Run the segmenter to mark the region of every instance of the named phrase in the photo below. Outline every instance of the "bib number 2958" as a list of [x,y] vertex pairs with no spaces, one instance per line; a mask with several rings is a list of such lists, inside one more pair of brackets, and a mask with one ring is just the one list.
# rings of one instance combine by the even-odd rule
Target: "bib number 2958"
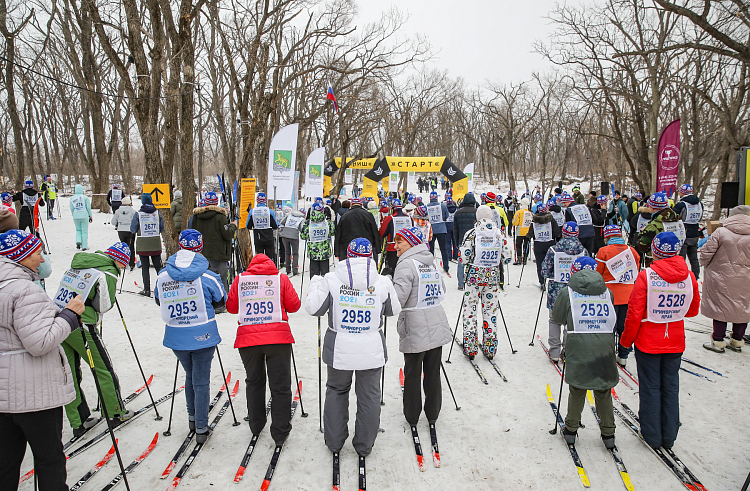
[[362,310],[348,309],[350,310],[343,310],[344,315],[342,321],[342,322],[359,323],[357,324],[369,323],[371,320],[371,312],[367,311],[363,312]]

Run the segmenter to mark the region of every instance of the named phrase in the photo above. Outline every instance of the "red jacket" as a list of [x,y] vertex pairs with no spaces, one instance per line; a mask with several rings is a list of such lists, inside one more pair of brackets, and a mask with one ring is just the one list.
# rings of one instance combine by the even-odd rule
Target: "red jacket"
[[[624,330],[619,343],[628,348],[634,343],[640,351],[653,354],[668,353],[682,353],[685,349],[684,321],[668,323],[653,323],[646,320],[647,314],[647,274],[645,269],[639,273],[628,302],[629,305]],[[694,317],[699,313],[700,301],[700,295],[697,282],[692,272],[688,271],[685,259],[678,255],[674,257],[655,261],[651,264],[651,269],[667,282],[672,283],[683,281],[688,278],[692,281],[693,297],[686,317]]]
[[[289,279],[285,274],[280,274],[281,305],[283,322],[253,325],[239,325],[234,347],[239,348],[251,346],[274,344],[290,344],[295,343],[288,322],[287,312],[295,313],[301,308],[301,302]],[[246,271],[240,275],[277,275],[279,271],[269,257],[263,254],[257,254],[253,258]],[[231,286],[226,306],[228,311],[233,314],[237,314],[239,310],[238,289],[239,276],[237,276]]]

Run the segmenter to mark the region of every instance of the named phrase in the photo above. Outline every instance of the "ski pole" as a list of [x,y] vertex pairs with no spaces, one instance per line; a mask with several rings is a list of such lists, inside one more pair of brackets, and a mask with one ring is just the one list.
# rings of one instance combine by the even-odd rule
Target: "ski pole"
[[165,436],[171,436],[171,427],[173,412],[174,402],[175,396],[174,396],[176,389],[177,378],[179,366],[180,364],[179,359],[177,359],[175,371],[173,390],[172,393],[173,395],[171,403],[169,419],[168,428],[163,434]]
[[498,307],[500,312],[501,318],[505,327],[507,338],[508,336],[509,343],[512,353],[512,354],[516,354],[517,350],[513,349],[512,343],[506,321],[505,321],[503,312],[501,307],[500,304],[499,297],[498,299]]
[[527,261],[529,245],[528,242],[522,253],[522,268],[521,273],[519,278],[519,282],[516,288],[520,288],[521,280],[522,280],[523,272],[525,268],[525,265]]
[[450,383],[445,369],[443,364],[441,360],[441,368],[446,381],[455,404],[456,408],[457,411],[461,409],[462,408],[458,406]]
[[[114,435],[112,423],[106,404],[102,404],[101,407],[105,418],[112,442],[114,446],[118,462],[127,490],[130,491],[130,489],[125,470],[118,447],[117,440]],[[82,324],[79,328],[81,333],[84,348],[86,352],[90,367],[97,391],[99,399],[103,401],[104,400],[102,391],[96,371],[93,359]]]
[[[295,357],[294,356],[293,345],[290,345],[291,349],[291,354],[297,387],[300,387],[300,384],[297,372]],[[300,390],[299,392],[301,415],[304,418],[308,417],[308,413],[305,412],[302,402],[302,395]]]
[[531,341],[529,345],[530,346],[534,346],[534,342],[535,334],[537,329],[539,317],[540,316],[541,308],[545,294],[546,288],[546,279],[545,281],[542,285],[542,289],[538,312],[535,323],[534,332],[533,332]]
[[566,365],[564,358],[563,359],[563,367],[561,377],[560,387],[559,391],[558,400],[557,410],[555,418],[554,425],[553,429],[548,432],[553,435],[557,434],[558,425],[558,421],[560,417],[560,410],[562,403],[561,398],[564,380],[564,376]]
[[144,372],[132,340],[132,338],[126,325],[122,311],[119,305],[119,302],[115,298],[115,303],[121,318],[121,321],[128,337],[131,348],[133,351],[136,361],[145,384],[150,398],[156,414],[155,420],[158,421],[162,420],[163,418],[159,413],[157,408]]
[[318,372],[319,406],[319,422],[320,432],[323,433],[322,418],[322,379],[321,356],[321,319],[322,318],[318,317]]
[[302,276],[301,280],[300,291],[300,297],[301,295],[303,290],[305,271],[306,257],[307,239],[305,242],[303,253],[303,264],[301,276]]
[[[462,298],[462,302],[459,311],[453,335],[453,339],[455,340],[455,338],[457,331],[460,319],[461,319],[463,306],[465,301],[466,293]],[[451,346],[451,347],[449,351],[449,355],[447,361],[446,359],[446,363],[451,363],[450,360],[454,343],[452,341]]]
[[[222,372],[223,380],[227,380],[220,354],[218,345],[216,345],[216,350],[217,356],[219,360],[220,366]],[[233,426],[237,426],[241,424],[237,421],[237,420],[235,412],[233,406],[232,399],[233,398],[229,397],[230,407],[233,415],[234,421]]]
[[[385,366],[384,364],[381,374],[382,381],[381,382],[381,398],[380,405],[383,406],[385,405],[384,400],[384,393],[385,371]],[[384,341],[388,340],[387,339],[387,317],[384,317]]]

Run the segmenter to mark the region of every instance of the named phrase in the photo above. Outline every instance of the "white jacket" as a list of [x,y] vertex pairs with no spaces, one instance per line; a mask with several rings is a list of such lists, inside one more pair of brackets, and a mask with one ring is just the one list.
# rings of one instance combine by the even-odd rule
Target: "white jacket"
[[[396,292],[389,278],[378,274],[376,263],[370,258],[354,258],[338,262],[335,271],[312,279],[305,305],[306,311],[311,315],[319,317],[328,312],[329,325],[325,336],[322,356],[324,363],[338,370],[366,370],[384,366],[387,360],[387,351],[382,330],[383,316],[397,316],[402,310]],[[363,305],[362,309],[341,307],[352,297],[356,297]],[[357,316],[354,322],[350,322],[351,316]]]
[[0,413],[24,413],[60,407],[76,399],[71,371],[61,344],[70,334],[72,326],[78,326],[75,314],[67,310],[60,312],[46,293],[34,282],[40,278],[29,269],[0,255]]
[[115,227],[117,231],[130,232],[130,227],[135,211],[132,206],[128,205],[121,205],[115,213],[110,223]]

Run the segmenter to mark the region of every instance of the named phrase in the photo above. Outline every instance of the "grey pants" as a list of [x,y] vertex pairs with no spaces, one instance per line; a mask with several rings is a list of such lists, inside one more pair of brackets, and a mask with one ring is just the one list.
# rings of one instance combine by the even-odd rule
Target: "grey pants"
[[698,258],[698,244],[699,238],[695,237],[693,238],[686,238],[679,254],[684,258],[686,257],[690,263],[692,272],[694,273],[696,280],[700,278],[700,264]]
[[548,308],[549,316],[549,335],[548,339],[550,355],[551,358],[559,358],[564,341],[566,333],[561,324],[556,323],[553,319],[552,310]]
[[229,288],[228,281],[228,262],[223,260],[216,260],[208,259],[209,263],[208,269],[213,272],[217,274],[221,277],[222,285],[223,285],[225,298],[227,297]]
[[[352,443],[358,455],[367,456],[371,453],[378,432],[381,409],[380,402],[381,391],[380,384],[382,367],[374,369],[356,371],[355,390],[357,401],[357,410],[355,426],[355,432]],[[355,371],[347,370],[338,370],[328,365],[327,370],[326,395],[324,413],[324,433],[325,443],[332,452],[339,452],[348,438],[349,402],[349,395]]]
[[[284,247],[284,257],[286,272],[288,275],[292,270],[295,274],[298,273],[299,255],[299,239],[294,239],[282,237],[281,239]],[[289,263],[291,258],[291,264]]]

